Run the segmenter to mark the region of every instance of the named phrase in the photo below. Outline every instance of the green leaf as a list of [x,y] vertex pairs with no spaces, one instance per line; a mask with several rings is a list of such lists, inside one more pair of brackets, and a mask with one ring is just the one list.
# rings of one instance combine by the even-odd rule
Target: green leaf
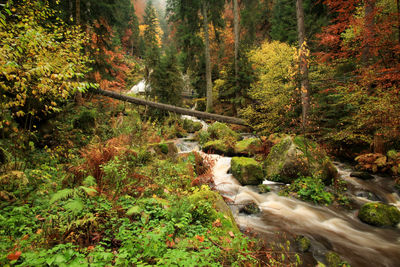
[[60,200],[66,199],[72,196],[74,192],[74,190],[72,189],[64,189],[55,193],[50,200],[50,204],[52,204]]
[[134,206],[130,208],[129,208],[127,212],[126,213],[127,216],[131,216],[133,215],[140,214],[140,213],[142,210],[140,206]]
[[75,199],[64,205],[64,207],[65,209],[75,214],[76,214],[82,211],[84,207],[84,203],[80,200],[82,199]]

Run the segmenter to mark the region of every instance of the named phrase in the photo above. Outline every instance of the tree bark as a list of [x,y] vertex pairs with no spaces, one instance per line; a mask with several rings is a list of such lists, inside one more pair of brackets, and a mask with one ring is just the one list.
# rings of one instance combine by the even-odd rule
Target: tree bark
[[365,18],[364,27],[366,32],[364,32],[364,39],[368,40],[366,41],[362,50],[362,54],[361,59],[363,64],[366,66],[369,64],[369,60],[371,57],[370,46],[368,42],[372,39],[372,35],[374,30],[373,28],[374,24],[374,14],[373,14],[375,6],[375,0],[369,0],[365,1]]
[[97,88],[94,93],[105,96],[115,99],[124,101],[135,104],[142,105],[180,114],[185,115],[193,116],[202,119],[209,119],[227,123],[242,125],[247,125],[245,121],[241,119],[237,118],[208,113],[206,112],[202,112],[189,109],[182,108],[171,105],[159,103],[154,102],[138,98],[136,98],[109,91],[102,90]]
[[302,113],[302,122],[304,129],[308,122],[308,118],[310,107],[310,88],[308,74],[308,60],[306,52],[306,45],[304,15],[303,4],[303,0],[296,0],[296,13],[297,17],[298,37],[300,53],[299,59],[299,63],[301,84],[301,91]]
[[76,24],[79,25],[80,25],[80,16],[81,18],[80,13],[80,0],[76,0]]
[[398,25],[398,35],[399,45],[400,43],[400,0],[396,0],[397,7],[397,11]]
[[212,111],[213,107],[212,90],[212,86],[211,67],[210,50],[209,37],[208,16],[208,3],[207,0],[203,1],[203,18],[205,43],[205,47],[206,79],[206,91],[207,101],[206,108],[207,112],[208,112]]
[[239,65],[238,66],[239,47],[239,41],[240,35],[239,37],[240,32],[239,17],[239,13],[238,0],[234,0],[234,43],[235,41],[234,48],[234,61],[235,67],[234,65],[235,71],[235,75],[236,81],[238,81]]

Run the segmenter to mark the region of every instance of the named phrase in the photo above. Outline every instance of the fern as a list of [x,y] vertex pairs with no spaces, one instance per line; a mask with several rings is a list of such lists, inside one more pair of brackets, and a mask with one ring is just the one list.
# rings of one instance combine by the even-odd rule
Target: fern
[[88,187],[93,186],[97,186],[96,180],[93,176],[89,176],[85,178],[82,184],[84,185],[82,186]]
[[72,189],[65,189],[58,191],[54,194],[50,200],[50,204],[52,204],[60,200],[66,199],[70,197],[74,194],[74,190]]
[[83,210],[84,206],[84,204],[80,198],[77,198],[70,201],[66,204],[65,203],[64,208],[68,211],[72,212],[73,214],[77,214]]

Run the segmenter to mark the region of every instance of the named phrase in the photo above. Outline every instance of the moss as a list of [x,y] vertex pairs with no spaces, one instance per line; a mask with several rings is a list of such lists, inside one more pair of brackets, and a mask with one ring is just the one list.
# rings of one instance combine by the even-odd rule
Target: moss
[[202,129],[203,125],[199,122],[197,122],[187,119],[186,118],[183,122],[183,129],[187,131],[189,133],[193,133],[198,131]]
[[327,266],[332,267],[337,267],[342,266],[342,261],[339,255],[336,253],[332,251],[330,251],[325,255],[326,263],[327,261]]
[[249,215],[256,214],[260,213],[261,210],[260,209],[256,203],[255,202],[251,202],[247,204],[242,208],[240,210],[241,212],[245,212],[244,213]]
[[271,191],[271,189],[268,185],[262,184],[260,185],[258,185],[258,190],[259,188],[260,193],[267,193]]
[[210,152],[223,155],[231,155],[232,153],[232,149],[222,140],[213,140],[215,141],[210,141],[204,144],[203,148],[201,149],[205,152]]
[[306,237],[302,236],[300,236],[296,238],[296,241],[299,251],[305,253],[303,252],[307,252],[310,249],[311,245],[311,241]]
[[260,151],[261,146],[261,142],[260,139],[256,138],[247,138],[249,139],[245,139],[236,143],[234,149],[236,154],[253,155]]
[[218,139],[232,139],[238,140],[240,139],[240,135],[228,127],[226,124],[218,122],[216,122],[209,126],[208,131],[210,134],[210,138],[215,140]]
[[360,220],[368,224],[376,226],[394,226],[400,223],[400,211],[394,206],[388,205],[381,203],[367,203],[362,206],[359,212],[358,216]]
[[159,150],[160,148],[161,153],[166,154],[168,154],[169,148],[168,150],[168,145],[164,143],[160,143],[159,145],[158,143]]
[[231,163],[231,167],[233,176],[243,185],[257,185],[261,183],[264,177],[261,165],[258,162],[251,158],[239,157],[233,157]]

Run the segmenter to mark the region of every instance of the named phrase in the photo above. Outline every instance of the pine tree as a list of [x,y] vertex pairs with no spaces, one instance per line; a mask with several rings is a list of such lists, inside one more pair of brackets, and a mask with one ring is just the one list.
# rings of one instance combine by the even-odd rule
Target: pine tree
[[159,26],[156,11],[151,1],[149,1],[145,9],[145,14],[143,18],[143,24],[145,27],[144,34],[143,38],[145,47],[145,54],[144,59],[145,57],[146,73],[146,79],[150,79],[150,75],[151,71],[158,63],[160,59],[160,50],[158,41],[159,35]]

